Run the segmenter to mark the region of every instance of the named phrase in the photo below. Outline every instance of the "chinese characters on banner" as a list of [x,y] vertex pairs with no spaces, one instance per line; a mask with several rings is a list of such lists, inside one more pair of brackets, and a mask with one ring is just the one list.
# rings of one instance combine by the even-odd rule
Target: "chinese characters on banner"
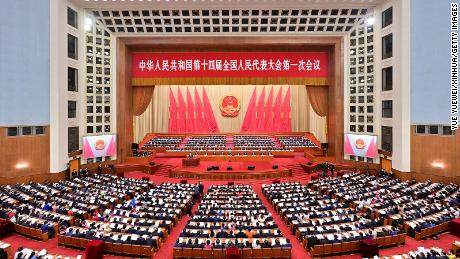
[[132,77],[137,78],[182,77],[321,77],[323,78],[328,77],[328,53],[324,52],[149,52],[147,53],[133,53],[132,60]]

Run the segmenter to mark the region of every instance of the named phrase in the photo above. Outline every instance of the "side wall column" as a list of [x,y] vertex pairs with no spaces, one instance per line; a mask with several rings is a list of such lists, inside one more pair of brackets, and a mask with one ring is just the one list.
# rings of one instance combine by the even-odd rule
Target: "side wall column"
[[50,1],[50,159],[50,172],[55,173],[65,170],[68,161],[67,152],[68,145],[67,132],[67,98],[62,98],[67,96],[67,68],[65,64],[67,64],[67,36],[66,32],[67,20],[67,1]]

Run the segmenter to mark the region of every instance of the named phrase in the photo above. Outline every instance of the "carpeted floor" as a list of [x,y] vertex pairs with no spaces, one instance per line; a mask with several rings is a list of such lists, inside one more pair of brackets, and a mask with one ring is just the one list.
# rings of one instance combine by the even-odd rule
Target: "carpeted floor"
[[[251,184],[254,190],[273,216],[274,220],[278,225],[283,235],[290,239],[292,245],[292,259],[298,259],[311,258],[308,252],[303,248],[298,240],[292,235],[287,227],[268,201],[263,195],[261,191],[262,184],[270,184],[273,180],[246,180],[244,181],[232,181],[236,184]],[[84,251],[66,248],[58,246],[56,237],[46,242],[36,241],[16,234],[1,240],[4,242],[11,243],[14,252],[18,247],[22,246],[38,250],[45,248],[50,253],[71,256],[84,255]],[[384,249],[380,250],[380,256],[385,256],[397,254],[415,250],[419,247],[429,247],[436,246],[448,251],[451,247],[454,240],[460,240],[460,239],[450,234],[446,233],[439,236],[439,240],[427,239],[429,240],[417,241],[412,238],[406,238],[406,245],[402,246]],[[172,249],[174,244],[189,218],[188,216],[183,216],[168,237],[157,253],[154,258],[163,259],[172,259]],[[124,176],[139,179],[145,176],[149,176],[151,181],[157,184],[164,182],[179,182],[180,179],[169,178],[164,175],[156,176],[152,176],[139,172],[126,173]],[[311,176],[304,175],[295,175],[292,177],[281,179],[282,182],[293,181],[298,181],[304,183],[308,182]],[[205,193],[212,184],[225,184],[229,181],[202,181],[205,187]],[[357,254],[353,255],[326,257],[328,258],[362,258]],[[108,256],[104,256],[104,258],[116,259],[117,258],[127,258],[129,257]],[[189,180],[188,183],[196,183],[198,180]],[[305,162],[304,158],[294,158],[298,160]],[[199,206],[195,203],[194,210]],[[292,165],[292,158],[288,163]]]
[[[292,249],[292,259],[296,259],[311,258],[310,254],[304,249],[294,235],[291,234],[288,228],[277,213],[274,210],[272,206],[261,192],[261,188],[262,184],[268,184],[272,183],[272,180],[246,180],[244,181],[232,181],[236,184],[250,184],[261,200],[272,214],[275,221],[278,225],[284,236],[290,239],[293,246]],[[429,247],[436,246],[448,251],[451,247],[454,240],[460,240],[460,239],[448,233],[440,235],[440,240],[429,239],[421,241],[417,241],[411,237],[406,238],[406,244],[407,245],[383,249],[380,250],[380,256],[385,256],[403,253],[415,250],[419,247]],[[179,235],[182,229],[180,226],[185,226],[188,217],[184,217],[169,237],[164,247],[162,247],[155,258],[168,259],[172,259],[172,246]],[[158,184],[165,181],[178,182],[181,180],[166,177],[150,176],[152,181]],[[294,177],[285,178],[281,179],[281,182],[297,181],[305,183],[309,181],[311,175],[305,177],[305,179],[300,180]],[[205,180],[201,182],[204,184],[206,191],[211,185],[218,184],[225,184],[229,181],[207,181]],[[131,172],[124,176],[141,179],[146,174],[139,172]],[[362,258],[357,254],[352,255],[338,256],[324,258],[334,258],[346,259]],[[194,183],[199,182],[196,180],[188,180],[189,183]],[[171,247],[166,248],[166,244],[168,244],[171,243]]]

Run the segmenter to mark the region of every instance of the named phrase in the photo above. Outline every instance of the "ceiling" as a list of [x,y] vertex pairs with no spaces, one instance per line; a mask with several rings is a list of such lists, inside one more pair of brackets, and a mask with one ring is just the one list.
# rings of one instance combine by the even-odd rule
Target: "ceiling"
[[258,35],[262,34],[271,35],[299,34],[306,35],[316,35],[343,34],[348,32],[359,22],[363,22],[365,17],[372,15],[374,7],[381,4],[387,0],[70,0],[76,5],[85,9],[104,25],[113,34],[119,36],[182,35]]

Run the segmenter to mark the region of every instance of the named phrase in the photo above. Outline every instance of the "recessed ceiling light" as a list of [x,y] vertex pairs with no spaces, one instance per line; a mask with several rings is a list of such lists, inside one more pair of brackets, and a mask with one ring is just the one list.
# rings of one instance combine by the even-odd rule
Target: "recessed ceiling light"
[[369,25],[373,25],[375,21],[375,18],[373,17],[368,17],[366,20],[366,24]]

